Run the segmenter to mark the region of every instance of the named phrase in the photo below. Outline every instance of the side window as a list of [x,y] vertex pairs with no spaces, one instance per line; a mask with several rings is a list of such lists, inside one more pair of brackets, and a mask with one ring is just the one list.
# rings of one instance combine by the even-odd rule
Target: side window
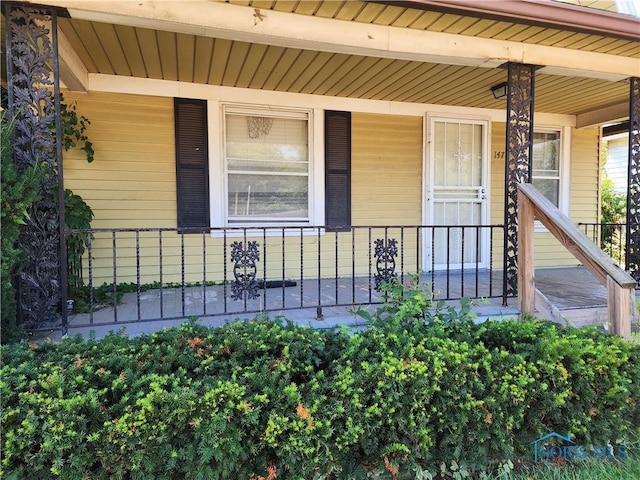
[[174,98],[175,126],[176,179],[177,203],[177,228],[209,228],[210,224],[209,207],[209,200],[207,130],[207,101],[190,99]]
[[560,156],[561,147],[560,142],[561,139],[559,131],[534,131],[533,157],[532,184],[552,202],[555,206],[560,207],[560,191],[561,179]]

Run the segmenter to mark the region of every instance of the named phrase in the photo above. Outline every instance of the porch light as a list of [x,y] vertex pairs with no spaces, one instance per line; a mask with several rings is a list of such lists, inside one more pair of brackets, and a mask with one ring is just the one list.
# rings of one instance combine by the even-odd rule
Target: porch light
[[493,95],[495,99],[503,99],[507,97],[507,84],[508,83],[505,82],[498,84],[491,87],[491,90]]

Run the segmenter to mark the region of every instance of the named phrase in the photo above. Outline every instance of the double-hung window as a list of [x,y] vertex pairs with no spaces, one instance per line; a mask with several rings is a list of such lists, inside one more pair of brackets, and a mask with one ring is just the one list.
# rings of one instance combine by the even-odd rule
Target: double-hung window
[[181,98],[175,98],[177,223],[180,228],[291,226],[324,226],[337,229],[349,228],[351,221],[351,113],[316,109],[268,106],[254,106]]
[[226,105],[224,109],[224,152],[226,219],[227,225],[310,224],[311,212],[310,186],[312,172],[310,154],[311,122],[310,111],[249,108]]
[[561,187],[561,166],[560,162],[561,154],[561,139],[560,132],[555,130],[534,131],[533,148],[533,167],[531,183],[557,207],[561,207],[560,203]]

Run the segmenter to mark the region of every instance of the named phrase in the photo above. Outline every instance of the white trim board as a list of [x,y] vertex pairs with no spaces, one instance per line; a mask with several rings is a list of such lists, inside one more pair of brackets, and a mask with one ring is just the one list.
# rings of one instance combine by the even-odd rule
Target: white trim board
[[[465,107],[418,103],[412,103],[348,98],[228,87],[165,80],[147,79],[100,74],[89,74],[89,91],[168,97],[176,97],[222,101],[226,102],[271,105],[282,107],[316,108],[366,113],[418,116],[423,117],[425,113],[460,116],[475,118],[482,116],[488,118],[493,122],[506,123],[506,110]],[[575,127],[577,117],[570,115],[543,113],[535,113],[535,125],[551,125]]]

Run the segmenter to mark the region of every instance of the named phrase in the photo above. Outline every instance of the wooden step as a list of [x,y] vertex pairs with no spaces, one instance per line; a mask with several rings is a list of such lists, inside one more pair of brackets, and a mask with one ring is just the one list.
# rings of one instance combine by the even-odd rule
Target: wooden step
[[569,321],[572,326],[581,327],[591,325],[608,325],[607,312],[607,306],[595,306],[593,307],[586,307],[560,310],[561,315]]

